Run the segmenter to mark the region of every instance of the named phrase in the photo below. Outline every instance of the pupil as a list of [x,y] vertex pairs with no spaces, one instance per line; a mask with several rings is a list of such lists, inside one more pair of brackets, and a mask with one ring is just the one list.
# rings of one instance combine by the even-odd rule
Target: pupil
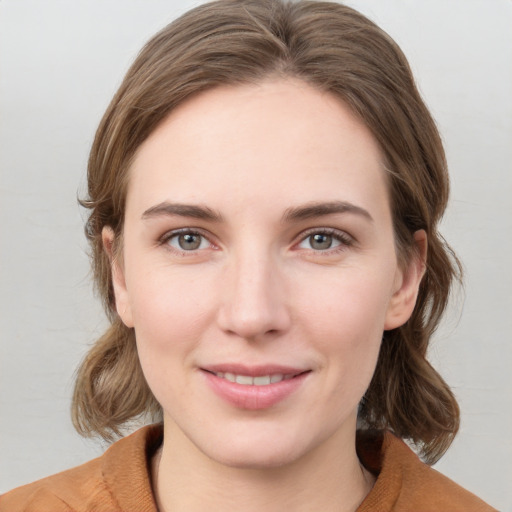
[[179,244],[181,249],[188,250],[192,250],[196,249],[200,246],[201,240],[199,235],[191,234],[184,234],[179,236]]
[[310,240],[311,246],[312,248],[320,250],[325,250],[330,248],[332,244],[332,236],[330,235],[320,234],[316,234],[311,236],[311,242]]

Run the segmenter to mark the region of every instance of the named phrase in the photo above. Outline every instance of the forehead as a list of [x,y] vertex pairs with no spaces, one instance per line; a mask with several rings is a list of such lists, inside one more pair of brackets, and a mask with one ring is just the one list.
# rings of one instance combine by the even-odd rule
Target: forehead
[[261,201],[281,198],[284,209],[291,203],[302,203],[313,200],[349,200],[367,203],[386,193],[387,185],[382,163],[383,157],[377,142],[367,128],[340,99],[329,93],[324,93],[298,80],[273,80],[254,85],[223,86],[207,91],[187,101],[174,110],[140,147],[130,171],[128,203],[139,211],[160,200],[209,202],[219,200],[246,201],[248,195]]

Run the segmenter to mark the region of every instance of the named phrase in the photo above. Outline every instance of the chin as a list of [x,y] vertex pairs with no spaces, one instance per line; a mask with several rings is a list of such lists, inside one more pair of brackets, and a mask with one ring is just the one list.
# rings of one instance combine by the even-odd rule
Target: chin
[[277,468],[283,467],[293,463],[301,457],[302,453],[295,447],[287,449],[282,446],[278,448],[272,443],[263,448],[256,446],[241,447],[233,446],[221,452],[217,449],[214,453],[206,454],[211,458],[222,465],[233,468],[242,469],[259,470]]
[[273,429],[261,423],[257,429],[252,428],[241,431],[224,432],[216,438],[210,438],[207,443],[195,444],[199,449],[211,459],[227,467],[256,470],[261,469],[281,468],[295,463],[312,455],[325,444],[331,436],[333,432],[326,431],[307,434],[307,428],[298,429],[288,425],[273,426]]

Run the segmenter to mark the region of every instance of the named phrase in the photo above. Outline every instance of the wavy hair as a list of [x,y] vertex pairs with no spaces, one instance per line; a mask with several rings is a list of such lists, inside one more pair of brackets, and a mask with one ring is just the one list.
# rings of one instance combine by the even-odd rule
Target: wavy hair
[[120,434],[123,425],[142,414],[159,415],[160,408],[147,385],[138,360],[133,329],[125,327],[116,313],[110,263],[102,245],[102,228],[109,225],[115,233],[115,251],[121,251],[128,172],[137,149],[176,106],[200,92],[224,84],[257,83],[269,77],[293,77],[340,98],[367,125],[382,148],[387,169],[397,254],[402,264],[408,261],[414,250],[413,232],[423,228],[429,237],[426,270],[412,317],[401,327],[384,333],[375,375],[360,405],[359,424],[364,428],[388,429],[415,444],[421,456],[431,464],[447,450],[459,426],[459,408],[452,392],[426,358],[429,341],[445,310],[453,281],[461,278],[460,263],[437,230],[448,201],[449,185],[445,156],[438,130],[417,89],[407,59],[394,41],[381,29],[357,11],[341,4],[320,1],[248,0],[219,0],[194,8],[160,31],[147,43],[133,63],[103,117],[96,134],[88,164],[88,196],[80,203],[91,212],[85,230],[90,243],[96,289],[102,298],[111,326],[89,351],[78,370],[72,408],[73,425],[84,435],[98,434],[109,440]]

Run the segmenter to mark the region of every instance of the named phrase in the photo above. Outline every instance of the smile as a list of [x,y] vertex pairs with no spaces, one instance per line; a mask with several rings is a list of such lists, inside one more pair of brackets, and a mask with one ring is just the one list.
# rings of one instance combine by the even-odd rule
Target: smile
[[207,384],[217,396],[235,408],[249,410],[259,410],[273,407],[299,391],[312,372],[311,370],[305,370],[277,365],[254,367],[248,367],[241,365],[227,364],[220,367],[201,368]]
[[271,384],[278,383],[284,380],[289,380],[295,376],[292,374],[284,375],[286,374],[277,374],[258,376],[255,377],[247,375],[238,375],[233,373],[227,372],[213,372],[218,377],[224,379],[230,382],[239,384],[244,385],[265,386]]

